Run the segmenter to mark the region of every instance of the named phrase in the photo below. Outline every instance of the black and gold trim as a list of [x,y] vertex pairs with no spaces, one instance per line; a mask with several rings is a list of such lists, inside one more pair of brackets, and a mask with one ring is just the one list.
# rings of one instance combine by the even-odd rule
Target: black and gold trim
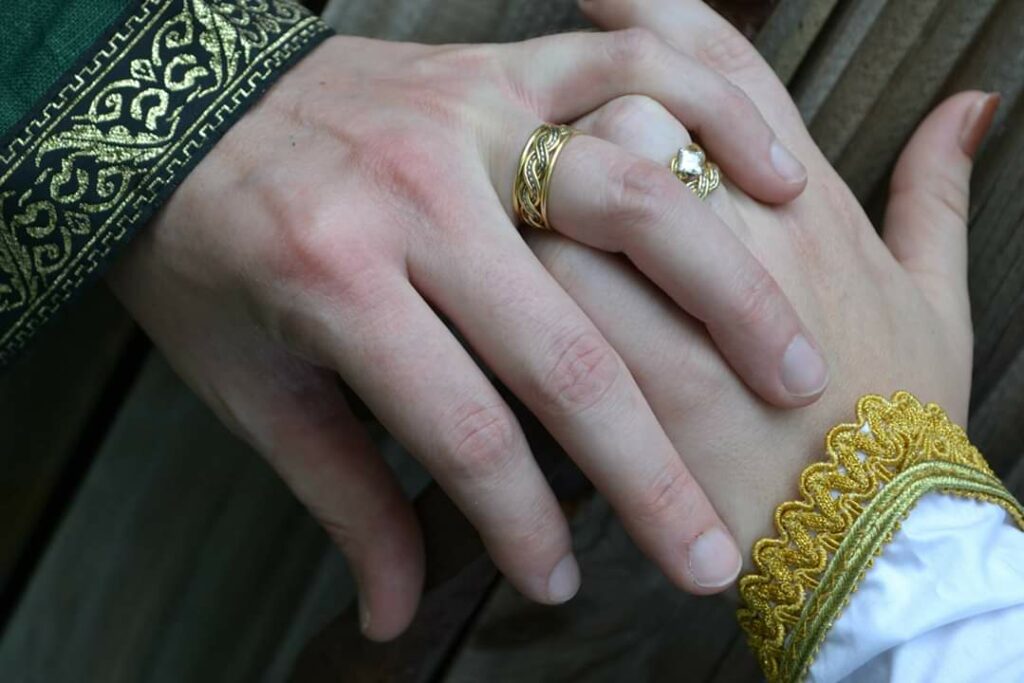
[[329,34],[329,29],[294,0],[145,0],[134,4],[113,32],[96,45],[92,56],[69,73],[41,106],[0,145],[0,366],[5,365],[36,331],[88,281],[98,276],[113,250],[145,223],[210,148],[284,70]]

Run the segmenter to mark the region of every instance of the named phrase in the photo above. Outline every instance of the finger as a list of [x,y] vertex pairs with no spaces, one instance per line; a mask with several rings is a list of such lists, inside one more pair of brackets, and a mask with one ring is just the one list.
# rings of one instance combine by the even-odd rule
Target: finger
[[778,139],[746,94],[720,75],[677,51],[645,28],[608,33],[576,33],[538,39],[508,47],[509,76],[516,91],[523,93],[540,119],[557,122],[574,120],[608,101],[629,94],[644,94],[658,101],[677,117],[720,163],[729,178],[755,198],[772,203],[786,202],[798,196],[806,184],[806,170]]
[[407,281],[396,275],[363,275],[343,288],[346,297],[326,325],[317,353],[332,354],[343,376],[387,428],[416,455],[476,527],[495,562],[516,587],[533,600],[550,604],[568,601],[579,587],[579,570],[572,553],[568,526],[513,414],[460,344]]
[[676,50],[687,55],[720,74],[744,91],[786,145],[809,158],[815,149],[800,115],[785,87],[748,39],[729,22],[701,0],[680,0],[669,2],[662,0],[581,0],[580,6],[591,21],[605,30],[621,30],[636,26],[654,32]]
[[[531,409],[615,508],[639,546],[655,560],[670,579],[692,592],[714,593],[731,583],[739,569],[739,552],[701,490],[691,476],[617,354],[541,266],[511,228],[481,231],[475,224],[450,231],[451,249],[418,250],[423,255],[410,260],[410,273],[417,286],[454,321],[467,340],[510,389]],[[479,224],[494,225],[508,221],[495,206],[482,200],[473,215],[480,215]]]
[[823,392],[828,380],[828,369],[813,340],[778,284],[716,213],[662,165],[637,156],[603,140],[583,135],[571,139],[562,150],[552,175],[547,213],[552,227],[569,238],[605,251],[624,253],[633,264],[685,310],[705,324],[722,354],[752,390],[775,406],[792,407],[810,404]]
[[[684,451],[685,462],[699,482],[708,482],[710,495],[722,519],[733,532],[748,537],[754,536],[742,512],[753,498],[767,506],[790,493],[772,485],[771,469],[777,466],[771,458],[752,458],[742,449],[720,448],[732,439],[730,426],[736,414],[756,414],[765,410],[763,404],[739,386],[739,380],[730,373],[700,324],[684,313],[625,262],[610,255],[549,233],[538,235],[532,243],[540,260],[621,354],[674,444],[717,443],[714,456],[696,451]],[[719,396],[730,395],[728,411],[723,412]],[[743,472],[742,476],[722,477],[724,470]],[[746,423],[736,423],[742,433],[750,429]]]
[[917,282],[938,310],[946,312],[955,320],[969,324],[970,314],[967,286],[967,226],[972,158],[991,123],[999,103],[999,95],[965,91],[948,99],[925,118],[901,154],[892,176],[889,202],[884,223],[883,236],[892,253]]
[[[690,144],[692,140],[686,128],[659,103],[649,97],[638,95],[619,97],[575,122],[574,127],[578,130],[616,145],[636,155],[658,163],[666,163],[666,159],[675,151]],[[723,184],[709,195],[705,201],[724,222],[734,229],[743,229],[743,223],[729,199],[727,187]]]
[[577,121],[574,126],[577,130],[602,139],[624,148],[629,152],[656,162],[667,164],[675,150],[690,143],[692,139],[685,126],[657,101],[642,95],[627,95],[611,101]]
[[331,374],[286,357],[255,362],[242,380],[231,383],[245,387],[236,400],[234,419],[299,499],[306,506],[345,555],[358,586],[362,631],[373,640],[389,640],[403,631],[413,618],[422,587],[424,572],[422,540],[412,508],[362,426],[354,419]]

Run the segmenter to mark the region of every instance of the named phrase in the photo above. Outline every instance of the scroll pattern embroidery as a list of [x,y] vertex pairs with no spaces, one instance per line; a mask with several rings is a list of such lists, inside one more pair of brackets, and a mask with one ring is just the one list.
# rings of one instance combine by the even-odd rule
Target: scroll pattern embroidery
[[111,251],[146,221],[211,146],[287,65],[327,37],[330,30],[294,0],[144,0],[130,13],[85,66],[66,77],[65,85],[0,148],[0,365],[6,364],[48,318],[86,282],[98,274]]

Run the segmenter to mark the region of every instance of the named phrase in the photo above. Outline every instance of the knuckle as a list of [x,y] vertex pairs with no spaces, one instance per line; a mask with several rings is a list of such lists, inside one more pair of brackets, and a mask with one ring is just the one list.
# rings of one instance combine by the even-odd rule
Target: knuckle
[[525,512],[524,518],[518,520],[514,528],[503,534],[501,542],[516,554],[517,562],[529,561],[551,554],[558,544],[559,536],[556,531],[563,520],[557,507],[546,505],[535,505]]
[[670,521],[674,522],[680,518],[679,511],[681,507],[688,508],[692,505],[691,499],[699,490],[697,483],[687,469],[677,462],[665,466],[638,496],[633,510],[638,522],[645,524],[662,524]]
[[608,192],[605,204],[605,212],[610,220],[626,229],[660,223],[671,209],[681,187],[675,179],[661,167],[644,159],[631,159],[611,166],[608,171]]
[[411,130],[401,128],[385,131],[373,140],[369,140],[360,146],[358,162],[373,178],[377,186],[397,197],[420,197],[430,184],[431,175],[436,172],[436,159],[432,159],[432,150],[422,137]]
[[718,30],[705,34],[703,39],[699,42],[696,52],[697,59],[705,65],[721,73],[730,74],[740,73],[750,69],[763,66],[763,61],[758,52],[747,38],[730,26],[724,26]]
[[742,88],[721,78],[719,93],[717,95],[717,101],[716,109],[726,112],[741,119],[745,125],[749,125],[751,121],[758,122],[761,118],[760,113]]
[[305,289],[319,290],[328,286],[333,290],[338,281],[360,283],[368,271],[380,269],[380,248],[371,240],[350,234],[342,228],[335,205],[316,196],[312,189],[299,186],[280,186],[278,190],[260,193],[265,216],[273,227],[275,238],[269,242],[272,246],[265,255],[269,271],[278,281],[298,283]]
[[591,268],[595,251],[587,248],[576,242],[536,231],[532,231],[535,235],[527,234],[528,242],[535,255],[547,271],[561,284],[563,289],[571,293],[588,282],[587,273]]
[[767,271],[759,266],[753,270],[737,292],[730,322],[746,329],[754,329],[764,325],[773,318],[778,308],[777,303],[782,295],[780,287]]
[[541,379],[539,391],[543,400],[551,409],[564,414],[577,413],[598,404],[611,390],[621,373],[620,361],[609,345],[594,332],[587,331],[564,336],[552,346],[550,369]]
[[321,526],[332,541],[342,552],[350,562],[366,562],[375,544],[382,538],[392,536],[396,532],[395,521],[404,514],[400,508],[408,503],[399,496],[380,495],[373,498],[372,502],[360,508],[357,515],[348,510],[338,509],[329,501],[319,502],[307,499],[303,503],[311,515]]
[[403,102],[431,123],[450,130],[458,130],[462,128],[465,122],[465,111],[462,103],[465,99],[465,94],[461,90],[466,86],[448,86],[445,90],[440,82],[430,89],[418,88],[412,88],[403,95]]
[[[434,227],[458,224],[460,212],[454,198],[448,199],[445,193],[438,193],[438,160],[450,157],[450,150],[445,150],[445,142],[442,135],[427,141],[421,132],[408,129],[398,129],[376,136],[375,140],[362,145],[356,161],[376,190],[375,194],[398,222],[416,221]],[[454,176],[458,175],[458,168],[447,168],[447,172]],[[453,182],[462,182],[453,177]]]
[[518,430],[513,417],[505,407],[471,402],[457,408],[452,426],[441,442],[449,445],[444,449],[450,461],[448,465],[453,476],[459,479],[478,479],[490,480],[503,477],[511,468],[517,456]]
[[627,132],[632,134],[636,131],[645,129],[652,120],[661,119],[671,116],[662,104],[650,97],[642,95],[627,95],[616,99],[607,104],[602,111],[597,121],[595,133],[601,137],[612,137],[617,133]]
[[324,513],[313,508],[313,506],[307,504],[310,513],[319,523],[333,543],[348,557],[354,552],[353,546],[357,536],[351,524],[345,520]]
[[418,58],[413,71],[419,78],[409,84],[406,90],[405,101],[413,106],[416,111],[432,122],[454,130],[462,131],[477,123],[474,118],[479,115],[471,104],[485,94],[497,87],[498,92],[507,91],[509,75],[502,56],[493,46],[481,45],[456,45],[438,49]]
[[948,217],[954,218],[959,225],[966,225],[969,217],[969,201],[967,185],[962,179],[956,177],[949,173],[936,173],[933,182],[929,184],[927,192],[937,208],[937,212],[947,218],[943,223],[948,223]]
[[663,51],[663,44],[660,38],[651,30],[641,27],[633,27],[613,32],[608,34],[610,55],[613,64],[622,64],[632,68],[640,68],[657,60]]
[[430,74],[441,77],[445,81],[450,80],[455,84],[465,84],[469,82],[489,82],[496,77],[505,75],[504,64],[499,52],[489,45],[452,45],[433,52],[428,58],[434,68],[426,69]]

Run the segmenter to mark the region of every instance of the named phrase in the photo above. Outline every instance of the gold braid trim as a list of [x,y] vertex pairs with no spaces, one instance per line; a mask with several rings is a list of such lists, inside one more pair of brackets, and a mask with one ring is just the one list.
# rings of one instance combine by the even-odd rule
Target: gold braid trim
[[896,392],[890,402],[871,394],[857,402],[858,423],[834,426],[826,438],[828,462],[811,464],[800,477],[800,500],[783,503],[775,511],[776,538],[759,539],[752,552],[755,571],[739,581],[742,604],[737,615],[768,681],[797,681],[807,674],[820,645],[876,556],[881,553],[915,503],[927,492],[937,491],[998,504],[1024,529],[1024,508],[1009,494],[961,429],[935,403],[924,406],[908,392]]

